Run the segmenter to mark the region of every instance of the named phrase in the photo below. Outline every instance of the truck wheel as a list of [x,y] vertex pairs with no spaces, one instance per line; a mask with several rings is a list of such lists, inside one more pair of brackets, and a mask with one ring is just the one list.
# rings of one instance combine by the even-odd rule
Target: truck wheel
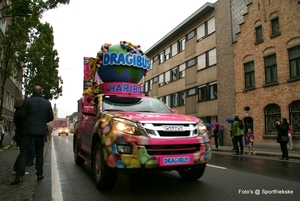
[[203,173],[204,175],[205,167],[201,168],[189,168],[184,170],[180,170],[178,171],[179,175],[183,178],[182,179],[189,181],[193,181],[197,180],[202,177]]
[[84,164],[85,160],[81,158],[78,154],[79,150],[78,146],[78,142],[77,135],[74,135],[73,138],[73,145],[74,159],[76,164],[82,166]]
[[108,190],[113,188],[116,182],[117,177],[117,173],[114,169],[107,166],[104,160],[103,148],[100,142],[98,142],[95,147],[93,151],[93,162],[92,160],[93,168],[93,174],[97,189],[100,190]]

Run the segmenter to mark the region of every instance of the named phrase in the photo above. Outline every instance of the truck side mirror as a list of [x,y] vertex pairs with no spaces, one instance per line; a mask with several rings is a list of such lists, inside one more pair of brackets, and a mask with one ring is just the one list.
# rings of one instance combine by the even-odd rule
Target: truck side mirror
[[94,115],[94,107],[92,106],[85,106],[84,105],[83,110],[82,112],[85,114],[92,115]]

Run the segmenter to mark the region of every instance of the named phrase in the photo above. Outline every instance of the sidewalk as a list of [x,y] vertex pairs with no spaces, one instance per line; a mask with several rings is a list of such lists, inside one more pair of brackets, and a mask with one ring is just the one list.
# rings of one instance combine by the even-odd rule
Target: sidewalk
[[[271,148],[253,147],[256,153],[255,155],[248,155],[248,147],[246,146],[244,146],[244,155],[249,156],[261,156],[272,157],[277,160],[282,156],[282,155],[279,143],[278,146],[278,148]],[[234,155],[232,154],[236,153],[232,150],[232,146],[219,146],[217,151],[214,145],[210,145],[212,146],[212,153],[221,153]],[[298,160],[296,161],[300,162],[300,150],[298,149],[294,149],[290,151],[288,151],[289,159],[292,160]]]
[[[11,145],[12,136],[6,135],[3,142],[4,148],[0,148],[0,159],[1,163],[0,180],[0,201],[33,201],[33,198],[38,181],[35,174],[35,166],[26,166],[26,170],[30,173],[24,176],[24,181],[17,185],[12,186],[10,183],[16,177],[12,174],[13,172],[13,165],[19,153],[19,149],[15,145]],[[256,152],[256,155],[248,155],[248,149],[249,148],[245,147],[245,155],[236,157],[258,157],[262,156],[269,157],[273,157],[276,161],[281,155],[281,151],[279,145],[277,149],[273,148],[258,148],[254,147]],[[219,146],[219,148],[216,152],[215,146],[212,144],[212,153],[220,153],[224,154],[233,155],[232,146]],[[293,150],[289,152],[290,162],[295,161],[300,162],[300,150]],[[48,141],[45,145],[44,151],[44,155],[46,154],[51,141]]]
[[[0,180],[0,201],[33,201],[33,198],[38,181],[37,180],[35,166],[26,166],[26,172],[29,172],[29,174],[25,174],[23,178],[23,182],[16,185],[10,185],[10,182],[14,180],[15,176],[13,173],[13,165],[19,153],[19,149],[14,145],[11,144],[12,136],[8,135],[5,135],[3,143],[4,148],[0,148],[0,159],[1,163]],[[44,157],[46,153],[51,142],[51,141],[45,142],[44,153]]]

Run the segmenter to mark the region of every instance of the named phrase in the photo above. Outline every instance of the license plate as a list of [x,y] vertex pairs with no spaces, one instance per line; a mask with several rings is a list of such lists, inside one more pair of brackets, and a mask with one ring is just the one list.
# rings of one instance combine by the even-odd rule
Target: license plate
[[166,126],[162,126],[165,132],[166,131],[178,131],[179,132],[184,131],[184,127],[182,126],[173,125],[170,125]]
[[192,164],[194,163],[193,158],[193,156],[172,156],[168,157],[161,157],[160,160],[160,166],[172,166],[185,165]]

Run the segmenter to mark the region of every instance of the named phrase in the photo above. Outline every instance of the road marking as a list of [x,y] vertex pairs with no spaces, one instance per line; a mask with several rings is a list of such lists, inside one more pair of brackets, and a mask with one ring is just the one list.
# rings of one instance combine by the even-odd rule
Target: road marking
[[61,190],[59,174],[57,169],[57,165],[55,151],[54,139],[51,139],[52,143],[51,160],[51,171],[52,189],[52,200],[63,200],[62,192]]
[[207,164],[207,166],[220,169],[227,169],[227,168],[220,166],[218,166]]

